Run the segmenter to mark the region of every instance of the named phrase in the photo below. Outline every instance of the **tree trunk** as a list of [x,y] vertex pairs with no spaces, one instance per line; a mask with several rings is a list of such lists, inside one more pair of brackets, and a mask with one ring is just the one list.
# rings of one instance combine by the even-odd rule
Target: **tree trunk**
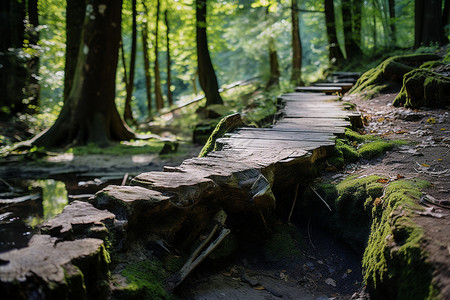
[[83,25],[82,41],[78,58],[72,87],[58,118],[53,126],[30,141],[37,146],[54,147],[61,147],[71,145],[81,145],[92,143],[102,146],[108,145],[112,141],[127,140],[135,137],[133,132],[122,121],[115,105],[115,90],[116,70],[118,59],[118,52],[121,33],[121,14],[122,0],[90,0],[86,8],[86,13]]
[[167,62],[167,93],[168,105],[171,106],[173,105],[173,97],[171,89],[171,69],[170,40],[170,35],[169,37],[170,31],[170,27],[168,15],[168,10],[166,9],[164,13],[165,19],[165,24],[167,29],[166,34],[166,42]]
[[124,113],[123,117],[126,122],[133,122],[134,120],[132,113],[131,107],[131,103],[134,86],[135,65],[136,61],[137,43],[137,7],[136,0],[132,0],[132,33],[131,50],[130,63],[130,67],[128,75],[128,83],[126,86],[127,90],[126,91],[126,96],[124,109]]
[[28,72],[28,76],[26,92],[26,98],[28,98],[28,105],[32,105],[31,106],[28,112],[33,113],[37,112],[39,101],[40,86],[38,81],[39,75],[39,64],[40,60],[38,50],[32,50],[38,46],[39,38],[39,33],[38,28],[39,24],[38,17],[38,0],[28,0],[28,19],[29,25],[26,30],[28,38],[29,43],[29,47],[31,47],[32,52],[31,56],[28,60],[27,65]]
[[358,55],[362,54],[361,47],[362,42],[361,44],[362,35],[361,37],[362,19],[362,7],[363,1],[357,0],[353,0],[353,9],[354,7],[353,19],[354,23],[353,24],[353,33],[352,35],[354,43],[357,45],[356,54]]
[[450,0],[445,0],[444,5],[444,7],[442,17],[442,22],[446,32],[444,33],[448,36],[450,33]]
[[149,119],[152,115],[152,93],[151,84],[150,63],[148,43],[148,11],[144,0],[143,3],[146,20],[142,27],[142,43],[143,47],[144,67],[145,78],[146,88],[147,108],[147,112]]
[[442,21],[442,0],[431,0],[427,1],[421,0],[415,0],[415,49],[423,45],[427,46],[432,43],[436,43],[442,45],[448,41],[444,35],[444,29]]
[[270,77],[268,82],[266,86],[266,90],[267,90],[273,87],[278,87],[279,85],[279,81],[280,75],[278,57],[274,38],[270,36],[268,45],[269,49],[270,72]]
[[300,86],[304,84],[301,77],[302,75],[302,47],[301,43],[299,23],[298,10],[297,0],[291,0],[291,8],[292,30],[292,46],[293,56],[292,69],[291,82],[297,86]]
[[198,69],[199,83],[206,96],[206,107],[215,104],[223,104],[223,101],[219,93],[217,78],[213,67],[208,48],[207,35],[206,31],[207,27],[206,19],[207,13],[207,0],[196,0],[196,31],[197,53]]
[[159,43],[158,45],[159,33],[159,26],[160,4],[160,0],[157,0],[156,20],[155,39],[155,62],[154,67],[155,85],[155,89],[156,107],[159,112],[164,106],[164,103],[162,95],[161,86],[160,74],[159,67],[159,55],[158,51]]
[[331,65],[340,66],[344,59],[341,49],[339,46],[337,38],[336,27],[335,17],[334,6],[333,0],[325,0],[325,17],[327,33],[328,40],[329,46],[329,61]]
[[396,21],[395,4],[395,0],[389,0],[389,11],[391,35],[391,41],[395,47],[397,43],[396,28]]
[[83,23],[86,7],[87,0],[67,0],[66,13],[66,44],[65,67],[64,90],[64,101],[66,100],[69,94],[73,84],[75,70],[80,49],[79,48],[81,43]]
[[343,22],[345,42],[345,50],[347,59],[362,54],[358,44],[356,43],[353,28],[352,0],[342,0],[342,8]]
[[25,67],[25,61],[19,56],[19,52],[22,50],[25,30],[24,24],[25,16],[25,6],[23,1],[15,0],[3,0],[0,5],[0,59],[0,63],[2,66],[0,73],[0,90],[2,95],[0,97],[0,117],[7,119],[11,118],[15,114],[24,111],[25,107],[22,101],[24,97],[23,91],[26,86],[27,71]]

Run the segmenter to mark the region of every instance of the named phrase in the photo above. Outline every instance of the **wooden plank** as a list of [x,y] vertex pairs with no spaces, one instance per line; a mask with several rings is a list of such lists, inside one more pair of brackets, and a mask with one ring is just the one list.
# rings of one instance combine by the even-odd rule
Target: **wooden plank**
[[[280,132],[318,132],[338,134],[345,132],[345,127],[350,125],[349,124],[340,126],[331,126],[328,124],[324,124],[320,126],[310,125],[305,125],[300,128],[298,124],[286,122],[284,123],[278,123],[269,128],[270,130]],[[265,130],[268,128],[252,128],[252,130]],[[241,128],[241,130],[245,130],[248,128]],[[332,119],[335,120],[337,119]]]
[[266,149],[272,152],[276,152],[280,149],[299,149],[309,151],[319,148],[323,146],[334,146],[334,141],[326,139],[322,141],[290,141],[276,140],[254,139],[246,139],[226,138],[222,138],[215,141],[220,149],[230,149],[228,148],[237,149]]
[[332,82],[328,83],[315,83],[314,86],[325,87],[331,87],[335,86],[337,87],[341,87],[343,92],[347,92],[348,91],[353,87],[354,83],[349,82],[345,82],[339,83],[340,82],[335,83]]
[[321,87],[309,86],[307,87],[296,87],[295,90],[297,92],[315,92],[324,93],[328,95],[335,93],[340,93],[342,92],[342,88],[340,87]]
[[268,129],[260,131],[256,130],[246,129],[248,130],[240,130],[227,136],[231,138],[250,139],[281,140],[294,141],[315,141],[334,140],[335,136],[333,134],[324,132],[308,132],[286,131],[276,131]]
[[309,93],[297,92],[295,93],[284,94],[280,96],[279,95],[279,99],[286,100],[310,101],[312,100],[319,101],[319,100],[327,102],[333,102],[338,100],[342,97],[335,95],[327,95],[324,93]]

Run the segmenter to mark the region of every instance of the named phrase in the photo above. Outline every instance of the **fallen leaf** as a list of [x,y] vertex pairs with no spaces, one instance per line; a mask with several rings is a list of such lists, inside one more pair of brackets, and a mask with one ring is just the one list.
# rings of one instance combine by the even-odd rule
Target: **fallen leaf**
[[265,287],[263,286],[255,286],[257,287],[253,287],[253,289],[258,290],[265,290]]
[[431,117],[427,119],[427,123],[434,124],[436,123],[436,119],[433,117]]
[[384,117],[382,117],[376,120],[379,122],[382,122],[386,119]]
[[422,163],[421,166],[429,168],[427,167],[429,167],[431,166],[425,163]]
[[377,206],[382,203],[382,202],[381,198],[376,198],[374,201],[374,206]]
[[398,173],[396,179],[399,180],[397,179],[402,179],[406,177],[399,174]]
[[441,158],[436,159],[439,161],[440,161],[444,160]]
[[408,132],[404,130],[400,130],[394,133],[399,134],[403,134]]
[[446,131],[448,129],[444,128],[440,128],[441,131]]
[[390,181],[387,179],[381,178],[376,181],[379,183],[387,183]]
[[350,274],[348,273],[352,273],[352,269],[347,269],[347,273]]
[[223,272],[222,275],[227,277],[231,277],[233,275],[229,272]]
[[335,280],[331,278],[327,278],[326,280],[325,278],[325,283],[331,286],[336,287],[336,282]]

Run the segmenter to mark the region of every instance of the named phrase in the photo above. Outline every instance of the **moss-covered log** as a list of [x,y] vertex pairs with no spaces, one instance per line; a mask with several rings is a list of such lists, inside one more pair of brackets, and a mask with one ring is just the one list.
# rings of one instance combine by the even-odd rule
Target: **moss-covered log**
[[450,78],[448,77],[426,69],[416,69],[404,74],[403,86],[400,92],[395,99],[393,103],[396,106],[403,106],[413,108],[427,107],[440,108],[444,108],[450,105]]
[[378,66],[364,73],[358,80],[355,86],[350,90],[349,94],[362,92],[365,93],[367,98],[371,98],[379,92],[382,91],[394,88],[399,88],[402,83],[404,74],[409,72],[416,68],[420,67],[425,61],[440,60],[440,56],[432,54],[414,54],[412,55],[396,56],[388,58]]

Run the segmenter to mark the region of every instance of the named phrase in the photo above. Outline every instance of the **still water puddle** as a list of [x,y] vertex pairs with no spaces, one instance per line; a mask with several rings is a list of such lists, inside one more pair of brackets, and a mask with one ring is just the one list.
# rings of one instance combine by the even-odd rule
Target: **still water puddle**
[[7,190],[0,190],[0,253],[14,248],[25,247],[32,235],[38,232],[38,225],[52,218],[61,212],[68,203],[68,197],[65,183],[52,179],[47,179],[43,180],[29,180],[15,183],[13,188],[10,184]]

